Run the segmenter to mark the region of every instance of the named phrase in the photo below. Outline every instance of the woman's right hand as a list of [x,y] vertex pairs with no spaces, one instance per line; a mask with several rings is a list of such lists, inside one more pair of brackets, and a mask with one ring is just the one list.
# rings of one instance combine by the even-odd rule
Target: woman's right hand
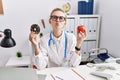
[[30,40],[34,47],[35,55],[38,55],[40,51],[38,43],[38,38],[37,40],[38,34],[34,33],[36,32],[31,31],[29,35],[29,40]]
[[29,35],[29,39],[34,46],[38,45],[38,43],[37,36],[39,35],[34,32],[32,30]]

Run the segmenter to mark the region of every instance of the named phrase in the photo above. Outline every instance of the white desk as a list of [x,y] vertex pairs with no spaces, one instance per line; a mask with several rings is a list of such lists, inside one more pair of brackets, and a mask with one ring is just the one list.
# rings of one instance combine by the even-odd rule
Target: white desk
[[[65,67],[58,67],[48,68],[41,70],[37,70],[37,74],[42,74],[47,75],[46,79],[44,80],[106,80],[108,79],[104,78],[92,75],[89,73],[96,71],[96,66],[105,65],[107,65],[115,67],[117,69],[114,70],[106,69],[107,71],[110,70],[109,71],[115,78],[116,71],[120,73],[120,64],[114,63],[103,63],[99,64],[95,64],[95,66],[93,67],[89,67],[86,65],[80,65],[80,66],[75,68]],[[62,78],[63,79],[58,79],[54,76],[58,76]],[[74,70],[78,73],[76,75],[74,71],[73,73],[71,69],[72,69]],[[79,78],[75,79],[77,78],[72,78],[75,76],[79,77],[77,76],[80,75]],[[80,77],[81,76],[85,79],[80,79]],[[119,78],[120,76],[119,77],[120,74],[118,74]],[[53,77],[51,75],[52,73]],[[118,80],[120,78],[116,79]]]
[[4,67],[0,68],[0,80],[38,80],[38,76],[36,74],[35,70],[30,68],[19,68],[7,67]]
[[[46,74],[47,75],[46,80],[54,80],[51,76],[51,73],[53,76],[58,76],[63,74],[65,77],[64,78],[67,76],[68,77],[67,80],[73,80],[71,77],[74,75],[74,72],[73,75],[68,72],[68,74],[67,74],[67,71],[69,71],[71,68],[68,68],[68,67],[56,67],[56,68],[47,68],[47,69],[43,69],[43,70],[37,71],[37,74]],[[84,80],[107,80],[105,78],[100,78],[101,77],[94,76],[89,73],[92,72],[94,70],[94,68],[87,67],[86,65],[83,65],[76,68],[72,68],[84,78]],[[57,79],[55,78],[55,80],[60,80],[60,79]],[[81,79],[77,79],[77,80],[81,80]],[[65,78],[64,80],[66,80]],[[76,80],[75,78],[74,80]],[[75,74],[77,76],[77,75]],[[66,76],[65,76],[66,75]]]
[[31,61],[30,56],[22,56],[22,58],[19,58],[15,56],[12,56],[12,58],[11,56],[5,66],[8,67],[23,67],[28,66],[29,67],[31,63]]

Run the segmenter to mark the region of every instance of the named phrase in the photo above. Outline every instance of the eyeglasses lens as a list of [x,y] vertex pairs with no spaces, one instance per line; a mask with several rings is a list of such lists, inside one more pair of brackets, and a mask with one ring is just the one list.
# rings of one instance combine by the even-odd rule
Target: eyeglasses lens
[[60,22],[62,22],[66,20],[66,18],[62,16],[51,16],[51,18],[53,21],[57,21],[59,19]]

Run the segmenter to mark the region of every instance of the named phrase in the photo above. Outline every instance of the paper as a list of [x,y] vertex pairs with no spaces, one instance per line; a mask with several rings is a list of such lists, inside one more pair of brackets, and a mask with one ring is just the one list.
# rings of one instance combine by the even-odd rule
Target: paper
[[52,74],[55,79],[52,80],[84,80],[86,79],[73,69],[66,69],[68,70],[63,70],[63,71]]
[[45,80],[47,75],[41,74],[37,74],[38,76],[38,80]]

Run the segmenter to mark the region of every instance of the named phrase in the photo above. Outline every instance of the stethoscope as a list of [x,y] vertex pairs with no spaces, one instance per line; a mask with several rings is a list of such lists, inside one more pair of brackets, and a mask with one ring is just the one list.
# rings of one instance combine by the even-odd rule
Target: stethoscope
[[[65,45],[64,50],[64,59],[66,59],[67,55],[66,50],[67,52],[67,37],[65,32],[64,34],[65,43],[64,47]],[[55,44],[55,40],[54,42],[52,35],[52,32],[50,32],[50,38],[48,42],[48,46],[50,46],[50,45],[51,40],[53,44]]]

